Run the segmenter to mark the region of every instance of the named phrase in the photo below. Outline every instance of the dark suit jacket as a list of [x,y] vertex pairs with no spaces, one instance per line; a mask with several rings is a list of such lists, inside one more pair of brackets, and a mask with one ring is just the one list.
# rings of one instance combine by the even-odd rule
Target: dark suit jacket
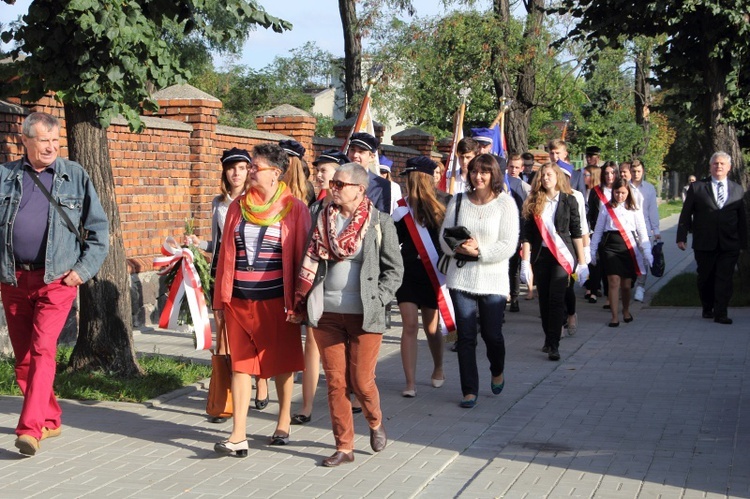
[[379,211],[390,214],[391,202],[391,187],[389,181],[373,173],[368,171],[369,183],[366,193],[367,196]]
[[728,180],[728,195],[723,207],[720,210],[715,200],[711,177],[692,183],[687,192],[685,201],[680,215],[676,242],[687,242],[687,234],[690,229],[693,233],[693,240],[692,249],[700,251],[711,251],[715,250],[734,251],[747,248],[747,227],[745,207],[743,202],[744,190],[739,184]]
[[[563,193],[560,193],[560,198],[555,215],[554,225],[558,233],[565,243],[575,258],[576,252],[571,240],[582,237],[581,225],[577,202],[574,196]],[[531,247],[531,262],[534,263],[538,257],[543,239],[534,219],[528,218],[523,221],[521,237],[521,241],[530,243]]]

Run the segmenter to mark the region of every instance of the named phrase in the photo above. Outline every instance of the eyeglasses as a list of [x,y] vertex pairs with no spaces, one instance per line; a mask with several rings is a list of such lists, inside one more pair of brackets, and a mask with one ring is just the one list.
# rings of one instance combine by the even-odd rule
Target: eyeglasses
[[329,183],[329,187],[330,189],[341,190],[346,186],[359,186],[360,184],[344,182],[339,180],[330,180]]
[[586,173],[582,176],[586,177],[590,177],[593,175],[589,173]]
[[248,171],[252,171],[252,170],[260,172],[263,171],[278,169],[274,167],[260,167],[255,164],[250,164],[248,167]]

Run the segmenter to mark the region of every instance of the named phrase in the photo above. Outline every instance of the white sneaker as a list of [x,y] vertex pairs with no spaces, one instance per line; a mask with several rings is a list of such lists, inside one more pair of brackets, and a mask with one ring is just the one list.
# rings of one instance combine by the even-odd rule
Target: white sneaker
[[638,302],[643,302],[645,293],[645,289],[641,286],[637,286],[635,290],[634,296],[634,300]]

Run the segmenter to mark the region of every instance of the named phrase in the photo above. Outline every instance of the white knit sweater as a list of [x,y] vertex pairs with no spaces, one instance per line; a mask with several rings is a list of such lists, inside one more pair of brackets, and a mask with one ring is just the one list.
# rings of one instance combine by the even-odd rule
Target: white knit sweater
[[440,243],[444,252],[452,255],[442,236],[443,229],[454,225],[465,226],[477,241],[480,253],[479,262],[467,262],[459,269],[452,258],[446,278],[447,287],[478,295],[497,294],[507,296],[510,292],[508,269],[508,261],[517,249],[519,230],[519,216],[516,203],[508,193],[502,193],[493,201],[484,205],[474,205],[464,192],[459,214],[458,223],[454,224],[457,195],[453,197],[448,206],[441,231]]

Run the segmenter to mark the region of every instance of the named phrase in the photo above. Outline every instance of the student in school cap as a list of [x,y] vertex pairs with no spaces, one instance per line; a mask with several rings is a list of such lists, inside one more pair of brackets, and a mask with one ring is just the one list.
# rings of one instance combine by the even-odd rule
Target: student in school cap
[[379,156],[379,161],[380,165],[379,166],[381,174],[386,173],[384,172],[391,173],[393,162],[392,160],[383,155]]
[[294,156],[301,159],[304,157],[306,150],[300,143],[295,140],[279,140],[279,146],[286,152],[291,156]]
[[376,152],[379,145],[379,140],[371,134],[364,132],[358,132],[353,134],[350,139],[350,147],[357,147],[364,150],[374,153]]
[[432,175],[437,167],[437,164],[427,156],[417,156],[407,160],[405,168],[400,175],[405,176],[412,172],[420,172]]
[[340,166],[349,162],[349,158],[338,149],[328,149],[323,151],[313,163],[314,167],[325,163],[336,163]]
[[222,155],[221,160],[222,165],[228,163],[235,162],[244,161],[251,165],[252,162],[251,157],[248,151],[244,149],[232,148],[224,151]]

